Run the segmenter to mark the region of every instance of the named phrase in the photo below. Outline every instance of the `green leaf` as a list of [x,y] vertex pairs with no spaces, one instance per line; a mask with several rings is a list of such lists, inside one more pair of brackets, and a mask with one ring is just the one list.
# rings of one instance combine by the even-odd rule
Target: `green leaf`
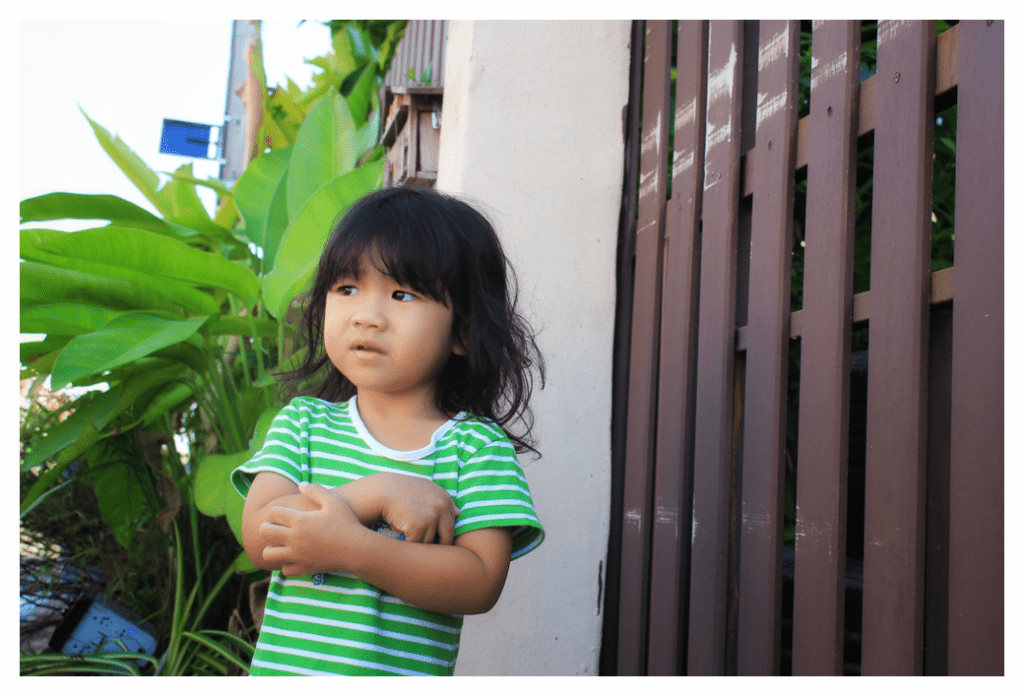
[[[196,249],[178,240],[141,230],[112,227],[106,227],[72,233],[35,246],[35,250],[70,258],[104,263],[107,267],[116,267],[141,273],[125,279],[144,284],[143,278],[150,278],[152,282],[145,285],[159,292],[160,285],[169,279],[203,287],[221,288],[237,295],[249,307],[255,304],[259,289],[259,279],[246,267],[216,254]],[[210,313],[217,311],[216,303],[212,308],[208,302],[201,305],[203,311]]]
[[139,418],[139,426],[147,430],[159,418],[169,411],[173,411],[193,398],[193,389],[186,384],[182,383],[169,383],[152,398]]
[[158,316],[145,313],[123,314],[98,331],[80,335],[72,339],[57,358],[51,377],[51,389],[58,389],[88,375],[123,365],[185,340],[195,334],[209,317],[203,317],[182,321],[171,320]]
[[61,335],[69,337],[97,330],[121,313],[116,310],[94,306],[65,303],[42,305],[23,309],[20,314],[20,333],[40,333]]
[[263,294],[266,307],[274,317],[281,319],[294,297],[308,286],[334,222],[358,199],[379,187],[383,170],[383,160],[378,160],[337,178],[319,190],[290,224],[284,235],[273,271],[264,279]]
[[207,335],[221,335],[254,336],[269,338],[276,338],[278,334],[278,322],[259,317],[235,317],[222,315],[210,321],[203,329],[203,333]]
[[356,127],[346,102],[339,93],[324,97],[312,110],[300,130],[292,152],[286,184],[288,216],[293,221],[312,196],[327,183],[352,170],[360,153],[356,151]]
[[231,454],[215,454],[206,456],[199,462],[194,483],[194,497],[197,508],[203,513],[210,516],[225,515],[229,504],[233,498],[243,499],[235,489],[230,480],[231,471],[251,460],[253,454],[248,450]]
[[184,371],[180,365],[171,365],[157,369],[146,369],[128,377],[121,384],[113,384],[107,392],[89,392],[76,399],[74,412],[51,428],[42,439],[34,443],[21,468],[23,470],[39,465],[57,453],[76,443],[89,426],[100,432],[118,415],[143,394],[163,383],[180,378]]
[[[213,313],[218,311],[219,304],[209,295],[185,283],[154,275],[146,271],[91,259],[89,252],[94,250],[85,245],[85,254],[77,254],[73,251],[76,247],[81,248],[84,237],[79,237],[77,232],[49,242],[28,247],[22,245],[21,256],[26,259],[46,263],[64,269],[124,280],[145,288],[182,307],[196,313]],[[154,234],[137,230],[139,234],[151,235],[155,238],[173,242],[174,240]],[[112,254],[107,260],[114,262],[124,262],[124,258]],[[98,228],[100,233],[119,228]],[[98,230],[89,230],[82,233],[94,232]]]
[[248,673],[249,667],[248,660],[244,661],[219,642],[205,634],[210,634],[214,632],[210,631],[203,631],[199,633],[195,633],[188,631],[183,631],[182,637],[198,644],[219,655],[221,659],[232,664],[244,671]]
[[236,558],[232,567],[235,572],[241,574],[246,574],[258,571],[259,569],[248,557],[246,553],[243,550]]
[[147,287],[118,277],[81,271],[30,261],[19,263],[20,277],[20,293],[22,306],[59,303],[69,301],[125,310],[136,309],[155,309],[182,312],[179,305]]
[[[57,463],[40,476],[26,494],[20,508],[20,515],[24,515],[35,506],[36,502],[54,486],[67,468],[82,454],[98,442],[99,438],[98,430],[93,424],[89,423],[84,428],[77,439],[70,446],[63,450]],[[22,472],[31,467],[26,464],[21,467]]]
[[148,211],[128,201],[113,195],[98,195],[67,193],[52,193],[21,201],[20,207],[21,223],[31,222],[70,219],[83,220],[107,220],[119,226],[130,227],[165,233],[169,230],[166,222]]
[[136,467],[122,458],[99,460],[94,458],[90,462],[90,468],[95,470],[94,487],[101,514],[123,548],[129,549],[139,522],[145,515],[147,499]]
[[306,116],[305,112],[297,105],[289,92],[284,89],[275,89],[267,102],[267,114],[277,125],[287,142],[291,144],[295,142],[301,126]]
[[172,178],[160,190],[158,195],[170,211],[166,214],[169,219],[196,230],[205,232],[214,226],[208,212],[199,197],[194,182],[195,178],[192,173],[192,163],[181,165]]
[[171,217],[172,210],[158,193],[159,177],[129,146],[116,135],[112,136],[105,128],[95,122],[79,107],[92,128],[101,146],[115,163],[136,187],[154,206],[159,212],[167,217]]
[[268,432],[273,420],[282,409],[280,406],[274,406],[264,411],[260,416],[256,424],[252,438],[250,440],[249,447],[251,452],[258,452],[263,446]]
[[54,334],[48,336],[44,341],[24,342],[20,344],[20,362],[25,365],[30,361],[36,359],[41,355],[61,350],[74,336]]
[[249,240],[263,249],[263,268],[265,273],[272,267],[282,235],[288,224],[285,178],[293,146],[288,146],[261,155],[248,166],[235,185],[235,202],[244,221],[246,234]]
[[377,63],[368,63],[361,68],[360,73],[351,90],[345,98],[356,127],[364,125],[374,102],[378,84],[376,68]]
[[202,186],[210,189],[214,191],[222,198],[231,198],[233,194],[232,190],[223,184],[220,180],[210,177],[204,180],[196,178],[192,173],[192,164],[184,165],[174,172],[164,172],[169,176],[176,180],[190,184],[194,186]]

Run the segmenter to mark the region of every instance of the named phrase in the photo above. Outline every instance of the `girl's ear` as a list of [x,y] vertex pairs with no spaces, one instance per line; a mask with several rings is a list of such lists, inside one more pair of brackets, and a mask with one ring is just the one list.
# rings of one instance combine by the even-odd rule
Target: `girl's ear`
[[456,355],[465,356],[468,352],[466,345],[466,326],[463,324],[455,337],[452,353]]

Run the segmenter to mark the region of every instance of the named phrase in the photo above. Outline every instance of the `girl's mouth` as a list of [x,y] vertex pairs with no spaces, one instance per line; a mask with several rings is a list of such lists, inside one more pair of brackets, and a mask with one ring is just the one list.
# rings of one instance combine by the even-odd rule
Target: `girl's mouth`
[[351,345],[351,351],[359,352],[383,354],[384,351],[376,343],[365,341],[357,341]]

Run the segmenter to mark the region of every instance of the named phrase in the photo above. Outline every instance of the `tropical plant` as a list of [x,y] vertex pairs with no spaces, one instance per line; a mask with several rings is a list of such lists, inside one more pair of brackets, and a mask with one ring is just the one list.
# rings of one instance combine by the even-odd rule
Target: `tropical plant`
[[[44,339],[21,344],[22,379],[49,380],[51,389],[94,387],[59,412],[32,418],[22,432],[21,473],[30,480],[21,500],[22,519],[73,478],[90,477],[104,521],[127,549],[141,526],[161,529],[167,549],[182,551],[175,521],[180,509],[225,517],[239,542],[242,499],[231,489],[227,472],[253,455],[279,407],[273,370],[287,367],[291,341],[288,310],[308,283],[333,221],[360,197],[380,186],[384,161],[378,142],[380,117],[377,93],[406,22],[330,21],[335,52],[309,62],[324,69],[305,93],[293,84],[266,90],[261,46],[250,56],[250,68],[263,85],[259,152],[232,188],[214,179],[198,180],[186,164],[163,180],[128,145],[83,113],[104,150],[159,213],[152,213],[118,196],[54,193],[21,201],[21,223],[33,225],[56,220],[107,221],[105,225],[72,233],[36,227],[22,228],[20,250],[21,333],[46,334]],[[203,577],[210,544],[192,516],[189,553],[195,558],[194,583]],[[226,573],[256,570],[235,541]],[[211,218],[197,195],[197,185],[215,190],[220,206]],[[207,637],[195,624],[177,645],[204,643]],[[170,438],[186,439],[189,453],[180,460]],[[168,658],[168,669],[183,662]],[[197,583],[192,598],[204,594]]]

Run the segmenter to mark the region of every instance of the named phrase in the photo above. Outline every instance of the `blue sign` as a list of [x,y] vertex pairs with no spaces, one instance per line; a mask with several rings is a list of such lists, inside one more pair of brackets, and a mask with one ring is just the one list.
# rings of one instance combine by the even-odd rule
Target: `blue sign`
[[210,159],[209,154],[212,126],[204,124],[164,119],[159,152],[166,154],[181,155],[189,157]]

